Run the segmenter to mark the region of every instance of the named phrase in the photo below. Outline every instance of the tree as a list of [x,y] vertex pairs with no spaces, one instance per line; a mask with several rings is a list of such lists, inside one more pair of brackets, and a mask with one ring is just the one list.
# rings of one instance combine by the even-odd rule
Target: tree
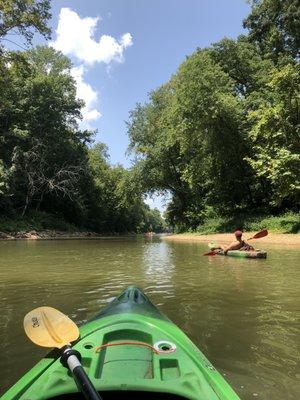
[[218,42],[213,44],[208,50],[212,58],[222,69],[226,73],[230,76],[234,83],[235,89],[239,96],[245,97],[255,91],[261,90],[261,87],[268,82],[269,73],[273,68],[273,64],[270,60],[264,59],[255,45],[249,41],[248,37],[242,35],[236,40],[225,38]]
[[141,184],[134,171],[125,169],[121,166],[110,166],[107,147],[100,142],[89,150],[88,146],[92,141],[93,132],[79,129],[78,123],[83,102],[76,98],[76,84],[70,73],[71,64],[69,59],[51,48],[37,47],[36,49],[23,53],[21,58],[15,57],[15,53],[11,53],[11,62],[8,64],[1,59],[0,66],[6,75],[0,77],[0,85],[7,89],[1,92],[0,113],[0,209],[5,213],[19,213],[23,215],[34,209],[62,215],[67,221],[98,231],[115,232],[136,232],[142,229],[143,221],[147,219],[147,207],[144,203]]
[[[50,7],[50,0],[0,0],[0,40],[2,40],[7,36],[11,34],[18,34],[23,37],[28,44],[32,43],[34,33],[33,30],[48,38],[50,37],[50,30],[47,25],[48,20],[51,18]],[[11,41],[13,40],[6,38],[6,40]]]
[[267,183],[270,189],[269,198],[270,205],[278,209],[293,208],[299,206],[300,200],[300,104],[299,100],[300,96],[300,65],[289,64],[277,69],[270,75],[268,85],[269,91],[261,99],[259,107],[248,113],[248,118],[252,127],[250,133],[251,140],[254,147],[254,152],[252,157],[247,157],[247,160],[259,178],[263,178]]
[[167,227],[165,221],[162,217],[160,212],[157,208],[153,209],[149,209],[151,208],[145,204],[145,214],[141,224],[140,224],[139,228],[139,232],[143,233],[148,232],[162,233],[166,231]]
[[[243,101],[234,89],[234,82],[212,58],[207,51],[198,52],[188,58],[180,67],[176,77],[177,84],[175,93],[176,101],[176,125],[181,144],[181,153],[185,154],[186,164],[184,175],[196,196],[201,199],[203,205],[212,204],[219,209],[225,211],[231,211],[246,205],[248,195],[248,202],[252,199],[248,192],[247,171],[243,158],[246,151],[246,142],[243,129]],[[191,212],[199,213],[199,209],[195,208],[196,203],[194,201]]]
[[137,156],[139,170],[145,185],[145,190],[154,190],[169,191],[173,197],[168,212],[168,218],[181,229],[199,224],[208,205],[212,205],[223,213],[247,206],[247,202],[252,202],[248,176],[250,169],[242,158],[247,154],[246,138],[243,127],[242,99],[235,90],[234,82],[213,58],[208,50],[195,52],[180,66],[178,71],[168,83],[151,93],[149,102],[145,106],[138,105],[132,113],[128,128],[130,140],[130,148]]
[[91,169],[91,175],[94,182],[92,209],[91,215],[93,220],[91,223],[96,230],[111,232],[145,232],[149,227],[149,207],[143,202],[143,192],[141,183],[135,169],[131,169],[127,170],[120,165],[110,166],[107,148],[103,143],[96,143],[89,151],[89,165]]
[[300,5],[299,0],[252,0],[252,10],[248,17],[244,20],[244,27],[249,29],[249,40],[258,45],[263,55],[272,59],[277,63],[281,56],[287,55],[295,59],[299,58],[300,54]]
[[24,181],[24,185],[26,188],[26,196],[22,214],[23,217],[34,199],[36,200],[36,209],[38,210],[46,194],[52,194],[66,198],[66,197],[72,201],[78,191],[77,185],[79,181],[79,178],[82,173],[83,168],[78,165],[54,165],[54,167],[50,169],[48,165],[47,154],[47,148],[41,143],[38,142],[27,151],[23,151],[17,147],[14,150],[12,158],[15,165],[15,173],[23,176]]
[[46,207],[47,211],[54,211],[57,207],[63,210],[69,207],[75,216],[74,206],[79,207],[83,206],[83,202],[75,199],[80,190],[74,190],[76,182],[83,178],[87,159],[87,151],[86,144],[90,142],[92,132],[79,130],[77,121],[80,116],[82,102],[76,99],[76,85],[70,74],[71,63],[66,57],[50,48],[39,47],[24,54],[24,58],[21,63],[17,58],[7,67],[8,79],[10,83],[6,103],[9,107],[3,109],[0,118],[1,141],[0,146],[0,157],[3,161],[5,168],[13,172],[10,177],[10,186],[11,192],[10,199],[12,208],[26,211],[29,205],[36,207]]
[[130,120],[128,123],[128,131],[130,139],[130,151],[136,155],[138,162],[136,165],[136,172],[139,177],[139,181],[143,183],[143,187],[144,191],[156,192],[163,193],[167,191],[171,193],[174,201],[178,201],[178,212],[180,220],[184,221],[186,208],[188,207],[189,195],[189,187],[183,176],[183,173],[186,163],[183,155],[180,151],[180,143],[174,131],[174,123],[172,103],[174,99],[173,91],[174,91],[173,81],[171,81],[151,93],[149,103],[143,106],[139,104],[130,114]]

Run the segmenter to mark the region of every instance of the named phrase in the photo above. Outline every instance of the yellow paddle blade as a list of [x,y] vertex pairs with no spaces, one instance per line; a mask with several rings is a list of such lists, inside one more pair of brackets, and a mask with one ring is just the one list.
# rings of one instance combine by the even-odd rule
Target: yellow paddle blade
[[75,323],[68,317],[61,312],[51,307],[38,307],[27,314],[24,318],[24,330],[31,341],[40,346],[51,348],[53,347],[60,348],[78,339],[79,335],[79,330]]

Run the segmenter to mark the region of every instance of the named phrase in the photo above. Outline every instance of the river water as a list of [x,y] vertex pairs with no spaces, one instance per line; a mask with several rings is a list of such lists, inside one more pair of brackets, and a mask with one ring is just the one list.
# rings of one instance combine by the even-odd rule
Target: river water
[[265,400],[300,399],[300,371],[299,367],[300,329],[299,309],[300,305],[300,248],[268,246],[268,260],[251,260],[226,257],[203,257],[202,253],[208,249],[206,244],[169,242],[158,239],[120,237],[94,240],[0,241],[0,299],[1,303],[0,336],[1,349],[0,364],[0,394],[12,384],[46,352],[36,347],[25,337],[22,326],[23,317],[30,310],[38,306],[47,305],[60,309],[78,323],[84,322],[128,285],[133,284],[140,286],[157,306],[184,330],[236,390],[243,400],[258,399]]

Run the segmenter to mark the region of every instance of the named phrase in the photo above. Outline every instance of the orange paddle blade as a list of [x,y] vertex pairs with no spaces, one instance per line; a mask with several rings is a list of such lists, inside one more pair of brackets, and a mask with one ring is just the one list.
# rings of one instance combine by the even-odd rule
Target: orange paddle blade
[[268,235],[268,230],[266,229],[263,230],[257,233],[252,237],[246,240],[256,239],[264,237]]
[[60,348],[78,339],[79,335],[79,330],[75,323],[68,317],[59,311],[51,307],[39,307],[29,312],[24,318],[24,328],[27,335],[31,341],[40,346],[51,348],[53,347]]
[[204,253],[203,256],[211,256],[216,255],[216,252],[214,251],[209,251],[211,252]]

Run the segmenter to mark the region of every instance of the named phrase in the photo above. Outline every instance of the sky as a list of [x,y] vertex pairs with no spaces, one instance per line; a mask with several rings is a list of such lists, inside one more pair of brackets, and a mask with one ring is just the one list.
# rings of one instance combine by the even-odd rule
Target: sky
[[[203,48],[225,37],[235,38],[243,32],[242,21],[250,11],[246,0],[66,0],[52,0],[52,19],[50,23],[53,32],[51,42],[48,44],[61,51],[71,59],[74,65],[72,72],[77,84],[77,94],[87,102],[83,112],[82,127],[97,130],[96,140],[106,143],[109,148],[111,164],[120,163],[127,167],[131,165],[133,157],[126,155],[128,140],[125,121],[129,121],[129,112],[139,103],[146,102],[148,93],[167,81],[186,57],[198,48]],[[152,206],[163,208],[161,199],[157,197],[154,201],[147,201]]]

